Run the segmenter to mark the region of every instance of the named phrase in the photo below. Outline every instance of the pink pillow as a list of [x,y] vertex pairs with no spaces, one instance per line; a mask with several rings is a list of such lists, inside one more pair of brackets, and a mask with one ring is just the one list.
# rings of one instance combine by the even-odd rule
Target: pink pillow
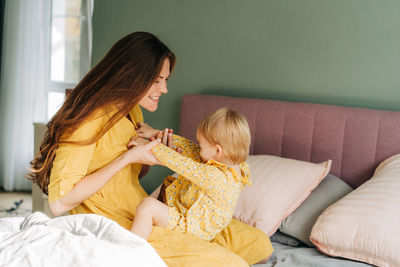
[[355,190],[325,210],[314,225],[311,234],[310,239],[320,251],[332,256],[342,257],[365,262],[375,265],[382,266],[400,266],[400,154],[391,157],[380,164],[376,170],[374,176]]
[[262,230],[270,236],[276,231],[282,221],[288,216],[308,197],[310,193],[322,180],[329,172],[331,164],[331,159],[319,164],[267,155],[260,155],[254,156],[250,155],[247,161],[249,165],[251,173],[250,178],[252,185],[245,187],[241,194],[235,210],[234,217],[243,222],[256,227]]

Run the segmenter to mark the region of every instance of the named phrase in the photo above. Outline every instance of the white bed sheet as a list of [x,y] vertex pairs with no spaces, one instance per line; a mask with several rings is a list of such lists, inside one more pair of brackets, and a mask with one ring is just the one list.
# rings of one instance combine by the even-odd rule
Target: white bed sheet
[[167,266],[148,242],[123,228],[113,221],[102,216],[91,214],[69,215],[51,219],[43,213],[37,212],[28,217],[0,218],[0,266],[81,266],[94,266],[98,267],[107,266]]

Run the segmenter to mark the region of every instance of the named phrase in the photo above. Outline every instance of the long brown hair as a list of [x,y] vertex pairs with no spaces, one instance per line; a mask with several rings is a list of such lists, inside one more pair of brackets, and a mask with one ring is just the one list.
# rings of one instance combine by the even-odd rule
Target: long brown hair
[[[97,65],[93,67],[71,92],[60,109],[47,124],[47,131],[40,147],[40,151],[30,163],[31,165],[30,173],[27,174],[27,178],[38,184],[44,193],[48,194],[48,185],[56,150],[63,143],[71,143],[81,145],[88,145],[97,141],[119,120],[128,114],[131,109],[136,105],[155,81],[161,70],[164,60],[169,59],[171,72],[175,64],[175,57],[168,47],[161,42],[156,36],[145,32],[135,32],[126,36],[113,45],[106,55]],[[99,109],[110,105],[116,105],[118,110],[97,134],[89,139],[75,142],[62,140],[77,129],[82,122]]]

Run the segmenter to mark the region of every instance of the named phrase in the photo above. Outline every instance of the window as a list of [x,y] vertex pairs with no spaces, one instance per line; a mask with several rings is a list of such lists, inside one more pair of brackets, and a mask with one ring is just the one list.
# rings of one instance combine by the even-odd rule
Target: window
[[49,67],[48,71],[49,77],[48,82],[47,115],[49,120],[55,114],[64,101],[65,95],[65,89],[74,87],[88,70],[90,63],[90,56],[91,12],[93,4],[91,0],[52,0],[51,11],[51,29],[49,34],[50,38],[49,43]]

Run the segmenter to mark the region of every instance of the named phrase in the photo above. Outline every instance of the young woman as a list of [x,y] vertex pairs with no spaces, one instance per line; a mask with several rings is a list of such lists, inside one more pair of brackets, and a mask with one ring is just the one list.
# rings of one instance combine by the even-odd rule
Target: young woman
[[[106,55],[80,82],[72,91],[61,108],[48,124],[48,129],[42,144],[40,155],[32,161],[31,179],[38,184],[49,197],[50,210],[57,216],[67,212],[72,214],[83,213],[93,213],[102,215],[115,221],[125,228],[131,229],[136,207],[147,195],[138,181],[143,165],[155,165],[157,161],[150,150],[158,143],[151,142],[143,146],[127,147],[130,139],[137,135],[136,130],[144,122],[140,107],[156,112],[161,95],[167,93],[167,80],[175,64],[175,55],[156,36],[145,32],[135,32],[119,40]],[[239,255],[251,264],[269,256],[272,252],[268,238],[259,230],[234,220],[229,226],[216,237],[215,241],[221,246],[163,228],[154,227],[149,241],[168,265],[175,266],[192,264],[197,262],[204,266],[218,264],[224,264],[232,266],[246,263],[229,249]],[[163,143],[173,146],[171,138]]]

